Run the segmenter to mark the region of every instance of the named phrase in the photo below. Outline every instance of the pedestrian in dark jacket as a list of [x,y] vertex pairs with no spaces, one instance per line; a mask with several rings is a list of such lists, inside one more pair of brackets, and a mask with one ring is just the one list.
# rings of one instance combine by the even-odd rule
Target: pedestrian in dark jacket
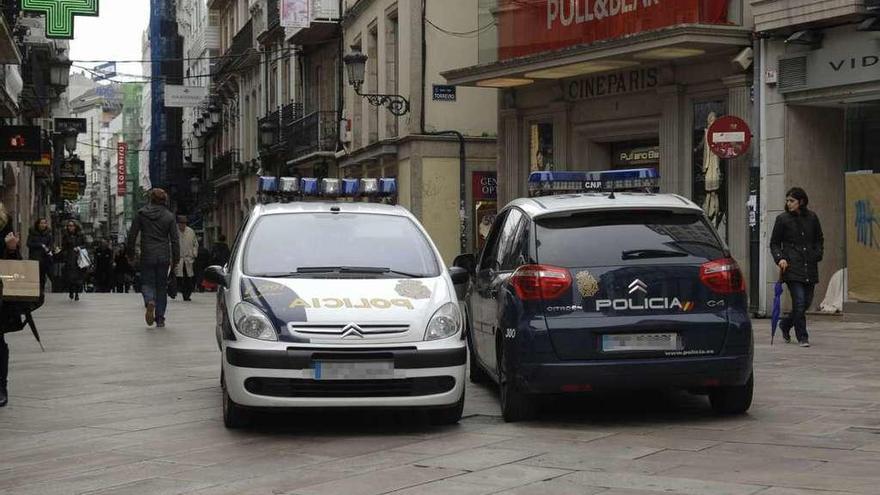
[[119,247],[114,259],[115,289],[117,293],[127,293],[132,283],[133,275],[133,270],[127,256],[125,244]]
[[818,263],[823,259],[824,249],[824,238],[818,216],[808,208],[808,196],[802,188],[794,187],[787,192],[786,197],[785,211],[777,217],[772,233],[770,245],[772,255],[780,270],[782,279],[787,285],[792,301],[792,311],[780,321],[780,328],[785,342],[791,342],[790,331],[793,325],[798,342],[803,347],[809,347],[809,335],[807,331],[805,315],[812,303],[815,285],[818,281]]
[[109,292],[114,284],[113,259],[113,254],[108,241],[105,239],[100,241],[95,249],[95,292]]
[[62,256],[65,263],[63,278],[69,294],[69,298],[78,301],[80,292],[82,292],[85,279],[85,270],[79,266],[80,250],[85,250],[85,239],[78,224],[74,220],[69,220],[66,225],[62,238]]
[[139,210],[131,226],[126,243],[129,256],[133,258],[135,241],[140,234],[140,256],[141,290],[145,305],[145,321],[149,327],[155,322],[160,328],[165,326],[165,313],[167,305],[167,286],[170,267],[177,265],[180,259],[179,235],[174,215],[167,208],[167,194],[163,189],[155,188],[150,191],[150,204]]
[[217,241],[212,244],[212,265],[225,266],[230,256],[230,249],[226,242],[226,238],[224,234],[220,234]]
[[[0,248],[0,258],[5,259],[21,259],[19,248],[19,239],[12,229],[12,221],[13,215],[7,213],[1,202],[0,205],[0,242],[4,242],[1,250]],[[0,328],[0,407],[6,406],[8,399],[8,390],[7,386],[9,355],[9,349],[4,337],[5,331],[12,331],[18,329]],[[3,304],[0,308],[0,320],[5,326],[5,322],[9,319],[7,313],[15,308],[15,305],[9,304]],[[16,313],[15,317],[19,317]]]
[[46,218],[40,218],[36,220],[33,228],[29,231],[27,242],[29,253],[29,259],[34,260],[39,262],[40,270],[40,287],[41,293],[45,291],[45,284],[48,273],[51,271],[54,241],[54,239]]

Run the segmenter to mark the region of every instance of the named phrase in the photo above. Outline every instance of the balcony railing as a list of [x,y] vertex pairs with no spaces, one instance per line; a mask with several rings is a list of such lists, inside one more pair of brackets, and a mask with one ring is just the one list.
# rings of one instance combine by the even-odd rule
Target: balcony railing
[[293,122],[286,130],[288,134],[288,159],[296,159],[317,152],[335,152],[338,140],[338,130],[339,126],[337,112],[333,111],[318,111],[307,115],[300,119]]
[[216,180],[234,173],[235,169],[234,165],[235,161],[235,152],[229,151],[214,158],[210,174],[211,180]]
[[223,58],[218,61],[212,68],[212,76],[216,76],[224,73],[237,61],[240,56],[245,54],[250,49],[255,48],[255,42],[253,28],[253,23],[249,20],[245,25],[234,37],[230,46],[223,55]]
[[258,120],[258,126],[262,126],[265,123],[269,122],[274,123],[279,131],[275,136],[275,140],[270,148],[271,152],[276,153],[286,153],[290,133],[285,131],[296,121],[302,118],[303,107],[301,103],[289,103],[268,114],[263,118]]

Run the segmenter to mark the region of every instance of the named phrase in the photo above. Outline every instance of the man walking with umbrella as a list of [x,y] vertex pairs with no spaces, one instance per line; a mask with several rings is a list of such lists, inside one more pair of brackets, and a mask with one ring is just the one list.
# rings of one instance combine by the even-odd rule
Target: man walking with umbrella
[[792,302],[792,312],[780,321],[779,325],[785,342],[791,342],[790,329],[794,327],[797,340],[802,347],[810,347],[809,336],[806,326],[806,312],[812,303],[815,285],[818,281],[818,263],[822,260],[824,252],[824,238],[818,216],[807,208],[809,201],[806,193],[801,187],[793,187],[786,194],[785,211],[777,217],[772,233],[770,244],[771,253],[781,272],[782,279],[788,287]]

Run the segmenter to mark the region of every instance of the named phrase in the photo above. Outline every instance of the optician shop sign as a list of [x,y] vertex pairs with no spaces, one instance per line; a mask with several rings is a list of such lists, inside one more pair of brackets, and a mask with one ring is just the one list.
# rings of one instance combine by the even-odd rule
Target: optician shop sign
[[545,0],[541,1],[499,0],[498,17],[499,49],[498,58],[502,60],[551,51],[571,46],[596,42],[680,24],[727,24],[728,0]]

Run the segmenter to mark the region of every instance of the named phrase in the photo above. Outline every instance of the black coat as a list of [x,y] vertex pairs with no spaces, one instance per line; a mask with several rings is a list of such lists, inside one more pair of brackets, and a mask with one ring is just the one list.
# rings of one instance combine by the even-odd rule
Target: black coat
[[139,210],[132,223],[126,243],[130,255],[133,255],[136,238],[140,235],[140,263],[170,263],[173,267],[180,259],[179,233],[174,215],[166,207],[152,204]]
[[52,261],[52,249],[54,245],[54,239],[51,230],[39,231],[36,229],[31,229],[28,234],[27,245],[29,249],[29,259],[39,261],[42,267],[48,264]]
[[70,234],[65,231],[62,240],[62,253],[65,264],[63,275],[64,280],[68,287],[77,286],[84,284],[85,275],[84,272],[78,265],[79,255],[77,248],[85,248],[85,239],[84,235],[78,232],[75,234]]
[[783,276],[783,280],[787,282],[799,282],[813,284],[818,283],[818,264],[824,257],[824,237],[818,216],[810,210],[802,209],[799,214],[784,212],[777,217],[772,233],[770,244],[772,256],[777,264],[783,259],[787,261],[788,267]]

